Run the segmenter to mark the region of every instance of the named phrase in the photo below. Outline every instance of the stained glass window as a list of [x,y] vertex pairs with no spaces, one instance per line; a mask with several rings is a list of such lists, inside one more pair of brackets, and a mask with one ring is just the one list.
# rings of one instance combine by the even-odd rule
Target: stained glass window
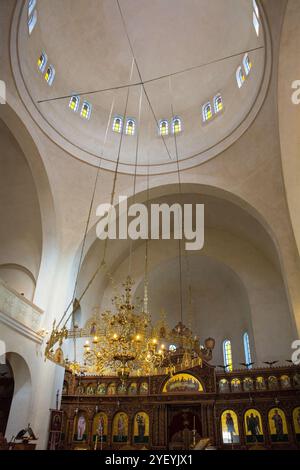
[[[246,364],[250,364],[252,362],[251,357],[251,352],[250,347],[249,336],[247,332],[245,332],[243,336],[244,349],[245,359]],[[249,368],[252,368],[252,366],[249,366]]]
[[256,0],[252,0],[253,6],[254,11],[258,19],[260,15],[259,14],[259,10],[258,6],[256,2]]
[[258,17],[256,15],[255,11],[253,11],[253,25],[255,29],[257,36],[259,36],[259,33],[260,25]]
[[172,121],[172,131],[175,135],[181,132],[182,130],[182,126],[181,119],[178,117],[174,117]]
[[55,76],[55,70],[53,66],[51,65],[49,65],[46,71],[45,78],[45,79],[49,86],[51,86],[53,83]]
[[214,111],[216,114],[222,111],[223,109],[223,102],[221,94],[219,94],[214,97]]
[[135,121],[132,119],[128,119],[126,123],[126,127],[125,131],[126,135],[131,135],[132,137],[135,133]]
[[37,0],[29,0],[28,5],[28,16],[30,17],[32,13],[36,6],[37,2]]
[[228,372],[229,372],[233,370],[232,359],[232,354],[231,343],[229,340],[225,340],[223,343],[223,351],[224,367],[225,365]]
[[252,63],[251,62],[248,54],[245,54],[243,60],[243,64],[246,75],[249,75],[250,71],[252,67]]
[[243,73],[242,68],[243,67],[239,66],[236,72],[236,77],[237,83],[239,88],[241,88],[245,80],[245,75]]
[[159,124],[159,132],[160,136],[167,136],[169,132],[169,128],[168,121],[166,120],[161,120]]
[[30,17],[29,16],[28,23],[28,30],[30,35],[31,35],[36,25],[37,21],[37,10],[34,10],[34,11]]
[[79,108],[80,101],[80,97],[75,95],[73,96],[72,96],[69,103],[69,107],[72,111],[77,112]]
[[112,128],[114,132],[120,133],[122,132],[123,124],[123,119],[120,117],[115,117],[113,121],[113,126]]
[[91,115],[91,108],[92,108],[90,103],[86,101],[84,101],[81,109],[81,113],[80,114],[82,118],[89,120]]
[[39,70],[43,73],[45,70],[48,59],[46,53],[44,52],[43,51],[38,60],[38,66]]
[[202,112],[203,122],[205,122],[211,119],[212,117],[212,108],[210,102],[209,102],[202,106]]

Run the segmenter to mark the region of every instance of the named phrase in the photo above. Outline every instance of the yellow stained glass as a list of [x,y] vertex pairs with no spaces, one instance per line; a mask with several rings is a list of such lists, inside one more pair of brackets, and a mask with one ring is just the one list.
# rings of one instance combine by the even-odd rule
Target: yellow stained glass
[[122,122],[120,118],[115,118],[113,124],[113,130],[114,132],[121,133],[122,129]]

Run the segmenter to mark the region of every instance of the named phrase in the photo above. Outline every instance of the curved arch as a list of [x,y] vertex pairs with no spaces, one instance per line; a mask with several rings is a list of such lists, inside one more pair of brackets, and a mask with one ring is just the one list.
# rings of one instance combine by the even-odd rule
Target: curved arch
[[[7,263],[3,264],[0,264],[0,276],[8,285],[14,289],[22,295],[24,295],[27,299],[32,301],[34,294],[36,286],[36,280],[33,274],[29,269],[22,265],[13,263]],[[11,274],[15,273],[15,276]]]
[[0,117],[4,122],[20,146],[30,168],[36,188],[40,210],[42,225],[42,252],[40,268],[36,281],[36,289],[33,301],[40,307],[44,309],[48,300],[44,298],[45,292],[42,286],[50,283],[54,272],[56,260],[54,255],[57,250],[57,246],[56,219],[53,198],[47,172],[42,159],[41,154],[28,128],[25,123],[25,119],[20,118],[22,114],[13,100],[12,96],[8,93],[6,106],[0,106]]
[[30,420],[32,393],[32,382],[30,370],[27,363],[23,357],[17,353],[13,352],[6,353],[6,358],[12,368],[14,380],[14,393],[9,415],[6,431],[6,436],[9,441],[22,429],[26,428]]

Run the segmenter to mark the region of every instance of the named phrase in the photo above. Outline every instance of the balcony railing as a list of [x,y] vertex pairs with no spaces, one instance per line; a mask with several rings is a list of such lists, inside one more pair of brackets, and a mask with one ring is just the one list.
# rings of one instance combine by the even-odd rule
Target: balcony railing
[[12,288],[7,285],[4,281],[0,279],[0,312],[6,316],[24,325],[35,332],[39,331],[42,318],[43,311],[36,306],[34,304],[18,293]]

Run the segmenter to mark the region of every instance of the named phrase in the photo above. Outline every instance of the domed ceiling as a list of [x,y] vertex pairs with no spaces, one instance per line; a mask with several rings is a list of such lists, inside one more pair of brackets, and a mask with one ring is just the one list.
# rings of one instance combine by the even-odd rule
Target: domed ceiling
[[[151,173],[162,173],[176,171],[178,158],[181,168],[188,168],[199,164],[214,156],[234,142],[246,129],[254,118],[262,102],[263,83],[266,79],[265,64],[265,30],[261,23],[258,37],[253,26],[253,3],[249,0],[150,0],[37,0],[37,23],[31,35],[27,34],[28,6],[17,6],[16,13],[19,17],[18,44],[19,76],[16,81],[24,102],[39,125],[51,138],[73,156],[96,166],[102,155],[102,167],[114,170],[119,157],[119,171],[133,173],[137,161],[137,173],[146,173],[149,164]],[[131,117],[136,121],[136,132],[134,136],[118,134],[111,129],[113,116]],[[174,115],[182,119],[182,131],[175,139],[172,133],[164,137],[159,136],[158,124],[162,118],[170,122]],[[206,123],[202,121],[202,105],[210,101],[213,108],[213,99],[220,92],[225,108]],[[93,106],[89,121],[69,109],[70,96],[79,94],[81,106],[85,99]],[[48,85],[36,64],[42,52],[47,53],[48,63],[54,66],[56,74],[52,86]],[[237,86],[236,73],[247,51],[253,65],[241,89]],[[260,23],[263,19],[261,10]]]

